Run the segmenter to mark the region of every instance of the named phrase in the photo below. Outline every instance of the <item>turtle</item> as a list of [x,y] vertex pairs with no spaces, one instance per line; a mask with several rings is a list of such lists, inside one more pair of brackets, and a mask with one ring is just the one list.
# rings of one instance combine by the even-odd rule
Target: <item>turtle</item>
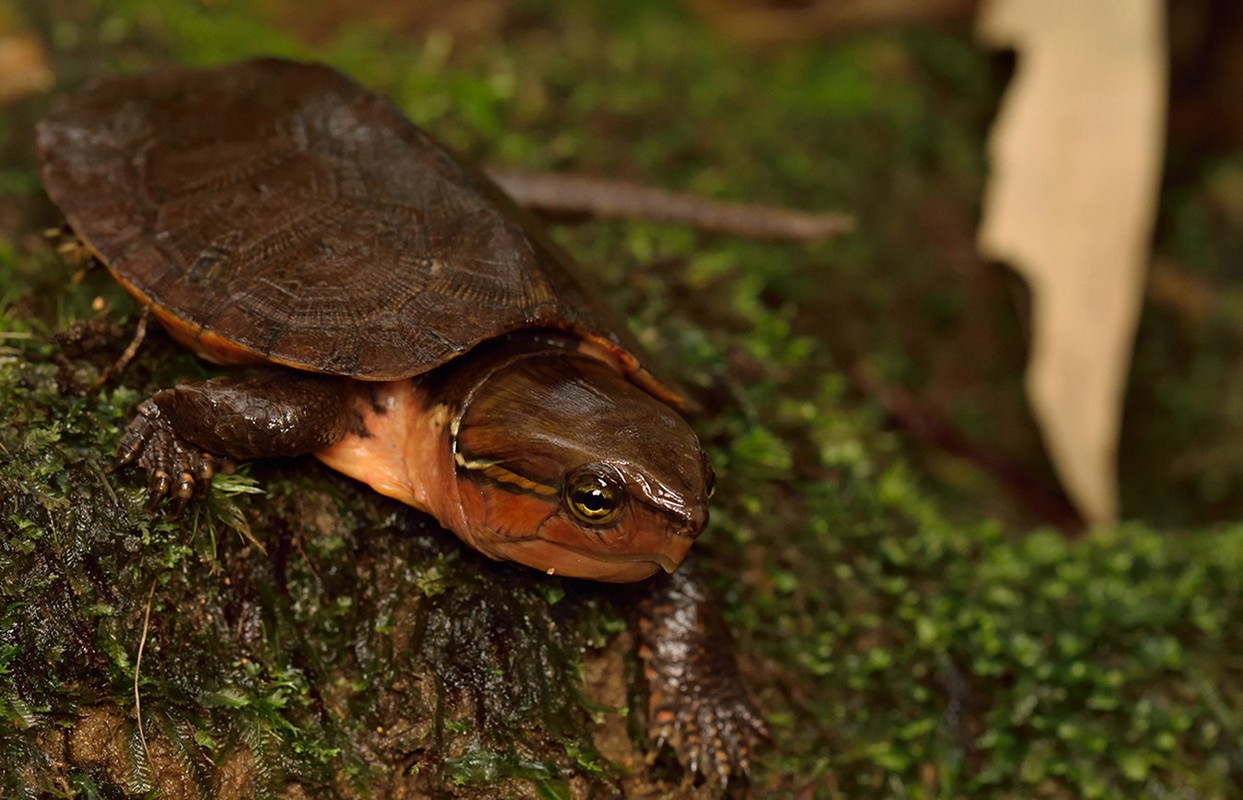
[[43,185],[78,241],[178,341],[225,374],[160,390],[140,403],[118,446],[117,463],[145,469],[152,506],[168,500],[174,513],[205,494],[214,475],[243,460],[311,454],[330,467],[427,513],[480,553],[564,577],[647,585],[640,649],[651,692],[649,733],[672,744],[685,765],[723,780],[746,770],[765,723],[745,693],[719,612],[695,569],[677,571],[707,523],[713,468],[685,415],[695,407],[684,392],[649,368],[649,358],[568,255],[531,216],[482,174],[407,119],[392,103],[327,65],[262,58],[209,69],[170,67],[139,75],[104,77],[55,99],[36,130]]

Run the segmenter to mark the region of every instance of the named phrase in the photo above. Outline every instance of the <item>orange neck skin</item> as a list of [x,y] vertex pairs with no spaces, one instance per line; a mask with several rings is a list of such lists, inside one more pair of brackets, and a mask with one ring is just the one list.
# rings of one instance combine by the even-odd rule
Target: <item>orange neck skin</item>
[[[368,435],[350,434],[331,447],[315,454],[326,465],[365,483],[378,492],[431,514],[443,525],[480,552],[498,560],[513,560],[513,554],[504,552],[501,542],[526,553],[525,563],[547,570],[564,561],[565,554],[532,534],[541,527],[559,498],[508,494],[495,487],[458,480],[453,431],[456,410],[431,398],[413,379],[395,382],[359,385],[356,406]],[[497,531],[482,534],[471,521],[487,519],[502,523]],[[632,581],[648,576],[656,567],[651,564],[637,564]]]
[[[421,376],[392,382],[358,382],[354,401],[365,435],[352,432],[331,447],[313,454],[329,467],[369,485],[376,491],[428,513],[466,542],[495,560],[509,560],[497,550],[492,536],[478,532],[474,521],[481,520],[488,493],[459,481],[454,458],[456,454],[456,420],[486,375],[486,367],[483,375],[451,377],[447,380],[429,381]],[[507,509],[512,529],[533,530],[538,508],[523,509],[510,505]],[[616,368],[616,363],[602,347],[580,340],[574,348]],[[546,515],[548,506],[540,504]]]
[[[672,572],[684,558],[694,537],[653,545],[650,552],[638,553],[578,550],[563,543],[573,538],[571,532],[559,537],[561,545],[544,539],[567,524],[557,516],[560,496],[506,492],[497,487],[460,479],[454,459],[454,409],[432,397],[414,378],[397,382],[358,384],[355,404],[367,435],[351,433],[332,446],[315,454],[325,465],[365,483],[378,492],[429,513],[470,546],[495,560],[516,560],[548,573],[615,582],[639,581],[662,569]],[[487,519],[494,530],[478,524]]]
[[[545,572],[611,582],[639,581],[659,570],[675,570],[707,519],[707,460],[692,430],[671,408],[629,382],[617,363],[601,357],[598,347],[569,346],[542,336],[501,342],[450,369],[400,381],[356,383],[354,401],[359,424],[351,434],[315,455],[330,467],[366,483],[380,493],[427,512],[472,547],[493,559],[518,561]],[[623,494],[612,519],[592,526],[562,496],[571,470],[606,471]]]
[[460,502],[449,431],[453,410],[448,406],[437,402],[413,378],[394,382],[357,384],[356,405],[366,435],[351,433],[332,446],[315,454],[325,465],[367,484],[378,492],[431,514],[443,525],[461,536],[469,527]]

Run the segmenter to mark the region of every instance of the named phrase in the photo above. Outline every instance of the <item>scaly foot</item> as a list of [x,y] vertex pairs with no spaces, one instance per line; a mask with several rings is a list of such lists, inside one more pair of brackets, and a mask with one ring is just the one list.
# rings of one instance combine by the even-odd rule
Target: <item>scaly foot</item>
[[648,729],[659,750],[667,742],[687,769],[724,788],[732,780],[749,777],[752,753],[768,732],[761,714],[749,698],[734,656],[732,638],[706,585],[690,563],[674,574],[657,578],[651,594],[642,603],[640,620],[641,656],[650,691]]
[[115,469],[135,462],[147,473],[149,494],[148,508],[153,508],[166,498],[171,498],[171,512],[174,516],[182,512],[192,499],[205,497],[215,473],[232,473],[236,466],[233,460],[204,451],[179,437],[153,396],[138,406],[138,413],[128,426],[118,446]]

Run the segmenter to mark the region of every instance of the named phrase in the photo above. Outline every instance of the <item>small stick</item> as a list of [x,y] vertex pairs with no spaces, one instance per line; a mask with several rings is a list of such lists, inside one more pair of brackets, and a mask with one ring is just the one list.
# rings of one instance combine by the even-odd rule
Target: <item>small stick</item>
[[153,579],[147,600],[144,616],[143,626],[136,658],[134,674],[134,692],[135,708],[140,739],[147,761],[150,762],[150,755],[145,735],[141,711],[140,691],[139,690],[141,662],[149,629],[149,618],[157,581]]
[[93,460],[88,460],[86,463],[87,467],[95,474],[106,491],[115,506],[119,506],[120,502],[115,492],[108,481],[106,473],[101,470]]
[[644,219],[659,222],[689,225],[704,231],[756,239],[810,241],[833,237],[853,231],[856,225],[855,217],[841,213],[811,213],[769,206],[722,202],[684,193],[679,193],[631,182],[578,174],[562,174],[495,167],[488,167],[487,174],[521,205],[538,212],[553,213],[584,213],[601,218]]
[[138,321],[134,337],[117,361],[101,374],[96,381],[96,387],[101,386],[124,370],[136,355],[138,350],[145,338],[151,307],[149,305],[144,307],[143,311]]
[[923,405],[910,391],[898,386],[888,386],[878,379],[871,369],[861,364],[850,370],[854,384],[862,391],[877,398],[893,419],[894,423],[914,439],[964,459],[996,480],[1016,501],[1030,512],[1062,530],[1069,537],[1079,537],[1085,529],[1085,522],[1060,487],[1051,484],[1022,465],[985,445],[972,440],[955,427],[947,416],[931,406]]

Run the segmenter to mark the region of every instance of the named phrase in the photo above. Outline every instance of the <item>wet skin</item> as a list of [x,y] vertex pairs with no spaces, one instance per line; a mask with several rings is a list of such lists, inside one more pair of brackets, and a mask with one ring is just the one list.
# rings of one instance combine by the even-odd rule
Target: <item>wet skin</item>
[[398,381],[366,382],[311,374],[269,366],[159,392],[144,406],[122,445],[122,460],[137,461],[150,472],[153,498],[169,492],[178,503],[188,501],[223,460],[313,453],[331,467],[428,513],[476,549],[495,559],[516,561],[549,573],[614,582],[631,582],[677,567],[706,523],[711,470],[692,430],[676,412],[630,383],[618,369],[580,349],[566,336],[521,334],[504,338],[427,375]]
[[[465,374],[446,370],[406,381],[373,383],[273,367],[255,368],[158,392],[142,404],[119,445],[119,463],[136,463],[146,471],[153,504],[168,496],[176,509],[204,494],[214,474],[239,460],[309,454],[389,495],[430,513],[474,547],[495,558],[517,560],[548,572],[615,581],[636,581],[660,573],[639,586],[640,653],[649,687],[649,735],[660,746],[669,744],[692,773],[699,771],[721,787],[749,773],[752,750],[765,734],[764,720],[747,697],[733,654],[732,640],[713,596],[692,563],[675,572],[706,520],[712,472],[695,441],[679,436],[686,424],[671,410],[664,435],[650,439],[636,432],[652,430],[652,413],[666,407],[636,389],[637,398],[622,388],[620,410],[613,409],[607,391],[618,392],[615,369],[563,342],[549,351],[549,337],[523,337],[492,347],[476,360],[464,359]],[[589,489],[602,472],[624,490],[608,524],[594,529],[575,516],[571,487],[586,474]],[[640,469],[632,462],[654,452],[665,466],[664,472]],[[515,427],[538,432],[519,445],[512,443]],[[581,429],[591,429],[594,446],[582,445]],[[590,422],[566,420],[566,413],[593,417]]]
[[241,459],[308,454],[388,495],[426,511],[470,545],[494,558],[517,561],[547,572],[618,583],[648,579],[644,657],[652,692],[652,736],[672,743],[681,760],[723,782],[745,770],[759,732],[710,597],[694,575],[672,574],[706,523],[712,474],[698,440],[678,412],[691,404],[644,367],[638,345],[566,254],[505,194],[405,118],[392,104],[330,68],[268,58],[206,70],[171,68],[142,75],[101,79],[55,101],[37,130],[44,185],[88,255],[102,263],[174,338],[208,361],[245,370],[160,391],[142,404],[120,445],[119,460],[146,469],[153,503],[171,496],[175,510],[205,493],[213,475]]

